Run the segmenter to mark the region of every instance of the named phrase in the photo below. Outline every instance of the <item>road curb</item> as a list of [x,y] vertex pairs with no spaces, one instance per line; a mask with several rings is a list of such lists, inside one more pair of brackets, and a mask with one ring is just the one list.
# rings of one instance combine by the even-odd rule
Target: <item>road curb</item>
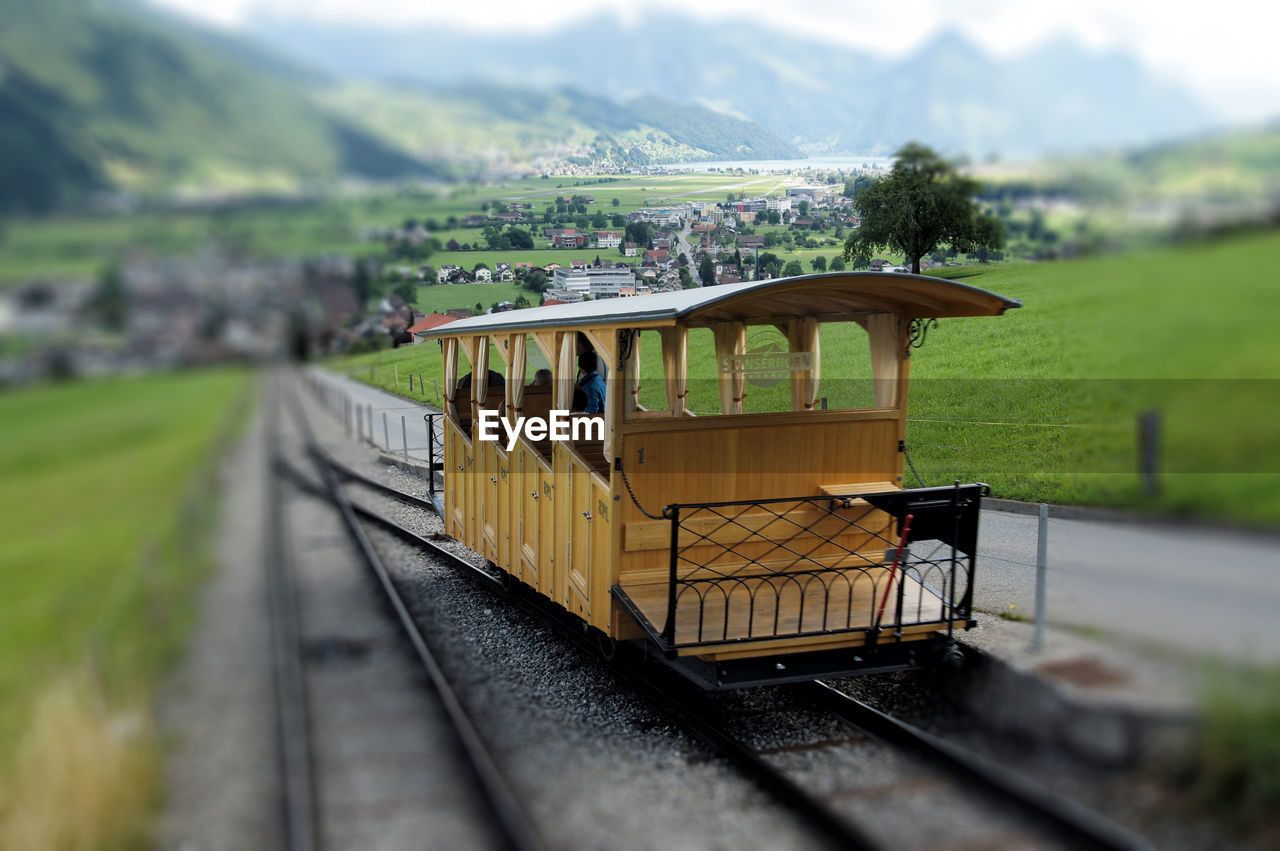
[[1129,767],[1154,759],[1175,759],[1193,749],[1200,722],[1192,711],[1147,705],[1138,699],[1086,697],[1038,673],[959,639],[965,658],[965,672],[954,687],[956,699],[981,723],[999,734],[1058,750],[1083,761],[1105,767]]
[[[1263,540],[1280,543],[1280,531],[1269,529],[1201,518],[1173,515],[1146,514],[1132,511],[1084,506],[1047,504],[1049,518],[1101,522],[1117,525],[1143,526],[1155,529],[1176,529],[1250,536]],[[981,505],[985,509],[1031,516],[1038,515],[1040,503],[985,497]]]

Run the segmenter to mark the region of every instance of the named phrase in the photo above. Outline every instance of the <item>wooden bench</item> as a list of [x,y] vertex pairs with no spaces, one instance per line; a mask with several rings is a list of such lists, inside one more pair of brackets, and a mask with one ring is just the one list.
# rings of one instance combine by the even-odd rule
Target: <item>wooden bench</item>
[[901,490],[901,486],[895,483],[886,481],[876,481],[874,482],[840,483],[819,485],[819,492],[838,501],[840,508],[849,508],[859,505],[867,505],[866,501],[855,496],[857,494],[873,494]]

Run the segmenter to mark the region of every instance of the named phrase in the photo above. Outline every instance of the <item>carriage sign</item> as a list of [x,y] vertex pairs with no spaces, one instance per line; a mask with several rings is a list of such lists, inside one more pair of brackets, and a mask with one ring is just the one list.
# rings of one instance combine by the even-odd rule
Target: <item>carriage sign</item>
[[722,375],[743,375],[749,383],[761,386],[769,386],[790,377],[792,371],[807,371],[813,368],[814,358],[812,352],[752,352],[735,355],[726,355],[719,358],[719,370]]

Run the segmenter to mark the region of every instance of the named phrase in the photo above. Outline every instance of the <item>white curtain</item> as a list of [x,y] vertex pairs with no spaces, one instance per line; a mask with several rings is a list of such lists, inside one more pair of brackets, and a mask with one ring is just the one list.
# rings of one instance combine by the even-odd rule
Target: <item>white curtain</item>
[[621,334],[631,334],[631,346],[630,355],[624,366],[625,384],[627,395],[627,406],[626,413],[629,417],[630,413],[640,410],[641,406],[638,395],[641,389],[640,378],[640,359],[641,333],[637,331],[622,331]]
[[820,339],[820,322],[814,317],[801,317],[789,321],[787,333],[790,352],[811,352],[812,362],[810,370],[792,370],[792,406],[794,411],[811,410],[816,409],[819,390],[821,366]]
[[566,332],[561,334],[557,373],[555,385],[555,408],[563,410],[570,409],[573,396],[573,391],[577,376],[576,353],[576,332]]
[[[727,357],[745,354],[745,326],[742,322],[731,321],[713,324],[718,366]],[[724,414],[743,414],[745,394],[745,375],[739,370],[727,373],[721,372],[720,377],[721,409]]]
[[488,386],[488,378],[489,342],[487,337],[476,337],[473,343],[475,356],[472,365],[471,397],[472,403],[472,416],[473,422],[478,419],[480,410],[486,397]]
[[522,333],[514,336],[511,340],[511,350],[508,375],[506,385],[506,397],[508,409],[512,420],[521,415],[525,388],[525,377],[527,360],[526,341],[526,335]]
[[686,398],[688,391],[687,348],[688,333],[687,328],[679,326],[660,329],[664,375],[666,384],[667,404],[675,417],[683,416],[687,408]]
[[456,404],[456,388],[458,377],[458,340],[454,338],[443,338],[442,353],[444,364],[444,398],[446,405],[445,413],[456,420],[458,416]]
[[898,316],[891,314],[874,314],[866,318],[864,325],[868,333],[875,390],[875,405],[880,408],[891,408],[896,407],[899,372],[902,355],[903,344],[901,332],[902,322]]

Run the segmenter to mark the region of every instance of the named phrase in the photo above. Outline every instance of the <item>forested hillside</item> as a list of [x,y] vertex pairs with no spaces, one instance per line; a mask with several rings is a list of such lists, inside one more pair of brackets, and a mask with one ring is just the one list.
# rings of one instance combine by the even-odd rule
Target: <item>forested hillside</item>
[[288,71],[284,63],[254,62],[247,49],[229,50],[230,42],[198,37],[174,25],[82,0],[0,1],[5,24],[0,30],[0,106],[5,120],[0,135],[0,158],[4,163],[5,203],[10,208],[41,210],[79,197],[106,182],[131,187],[180,184],[283,185],[344,174],[385,177],[424,171],[423,165],[349,120],[330,115],[310,97],[318,78]]

